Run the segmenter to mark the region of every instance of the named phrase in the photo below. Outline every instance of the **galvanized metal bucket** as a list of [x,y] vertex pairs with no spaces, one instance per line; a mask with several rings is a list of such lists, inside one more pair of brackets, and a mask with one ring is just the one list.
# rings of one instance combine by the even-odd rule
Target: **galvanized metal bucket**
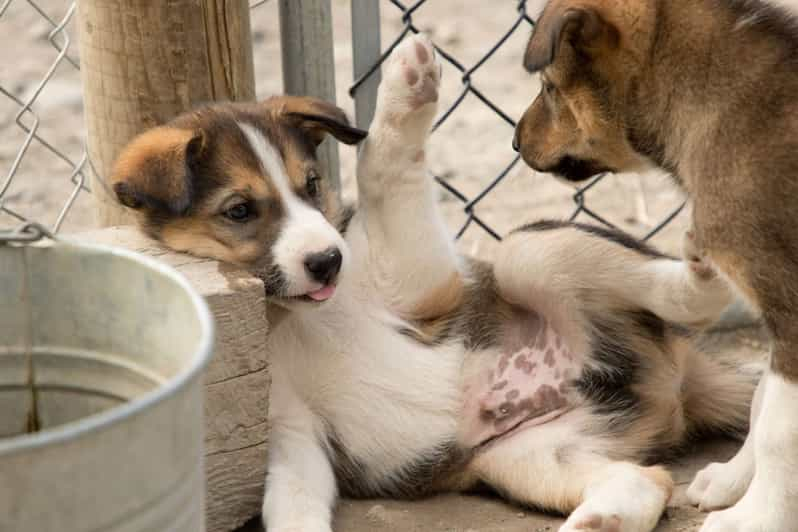
[[203,388],[200,375],[212,352],[212,320],[206,305],[181,276],[165,265],[126,250],[57,241],[34,245],[8,244],[9,238],[0,238],[0,531],[7,532],[129,532],[204,531],[203,418]]

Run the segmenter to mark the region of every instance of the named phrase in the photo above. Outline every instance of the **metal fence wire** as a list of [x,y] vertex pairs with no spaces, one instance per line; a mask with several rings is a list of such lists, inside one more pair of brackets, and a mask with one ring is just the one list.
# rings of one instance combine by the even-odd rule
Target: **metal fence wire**
[[[17,95],[13,87],[8,85],[14,79],[0,79],[0,92],[16,109],[13,116],[13,126],[17,128],[21,134],[22,140],[16,151],[4,176],[0,178],[0,212],[20,222],[26,223],[35,221],[8,205],[12,183],[19,172],[20,168],[32,145],[36,143],[48,151],[62,162],[64,177],[72,183],[71,190],[51,227],[53,232],[57,232],[80,192],[86,189],[87,178],[84,172],[88,157],[85,146],[77,156],[71,155],[51,142],[41,131],[42,115],[34,110],[34,105],[44,89],[54,78],[62,65],[75,69],[79,68],[77,60],[70,54],[71,40],[66,28],[75,14],[76,2],[68,3],[65,15],[55,19],[35,0],[26,0],[25,4],[39,16],[50,28],[47,39],[52,48],[52,53],[44,72],[26,95]],[[5,0],[0,6],[0,24],[7,15],[13,0]]]
[[[27,9],[48,27],[47,41],[52,51],[37,83],[22,93],[14,86],[13,75],[0,78],[0,94],[6,100],[3,104],[13,109],[11,117],[0,117],[4,127],[15,128],[19,142],[8,157],[0,157],[0,161],[6,168],[0,170],[0,227],[7,224],[8,217],[19,223],[38,222],[49,228],[54,233],[58,232],[80,193],[89,191],[86,169],[89,164],[85,143],[80,150],[66,149],[49,140],[41,125],[46,116],[36,110],[36,104],[46,86],[66,69],[79,69],[79,63],[71,49],[72,43],[67,27],[75,14],[76,2],[65,2],[59,5],[64,14],[60,16],[52,16],[52,1],[40,0],[0,0],[0,29],[12,6],[16,9]],[[62,170],[51,179],[64,179],[70,185],[63,204],[52,223],[46,223],[41,219],[36,219],[12,206],[15,188],[25,187],[24,183],[14,184],[15,179],[21,175],[20,167],[30,154],[32,145],[38,145],[59,159]],[[513,2],[501,2],[502,8],[514,9],[517,16],[497,41],[488,47],[483,55],[473,64],[467,65],[435,42],[435,47],[442,58],[460,73],[461,90],[458,97],[439,116],[434,125],[435,131],[456,113],[467,96],[474,96],[494,113],[498,119],[515,128],[515,120],[496,103],[479,90],[474,81],[474,73],[482,69],[515,32],[529,32],[536,22],[527,14],[527,0]],[[458,239],[471,227],[477,226],[497,240],[502,236],[478,215],[479,205],[508,175],[521,159],[516,155],[492,176],[486,176],[484,189],[469,196],[445,179],[435,175],[435,180],[449,193],[462,202],[466,220],[457,233]],[[410,33],[419,33],[419,28],[414,24],[413,16],[432,0],[419,0],[411,4],[395,0],[385,0],[380,4],[400,11],[403,29],[367,71],[354,82],[350,89],[350,95],[357,100],[365,82],[378,71],[381,65],[399,43]],[[572,195],[575,206],[570,219],[583,215],[605,225],[613,226],[606,218],[588,206],[589,191],[605,176],[600,176]],[[645,235],[645,239],[651,238],[671,222],[685,206],[681,205]],[[256,8],[269,0],[252,0],[251,7]],[[510,139],[496,139],[496,143],[510,143]]]
[[[440,56],[460,73],[461,91],[448,108],[444,109],[433,125],[433,132],[453,116],[468,95],[472,95],[493,112],[499,120],[504,121],[514,129],[517,122],[497,104],[480,91],[474,81],[474,74],[485,66],[514,33],[519,31],[530,32],[536,23],[528,13],[527,0],[518,0],[514,2],[501,2],[506,9],[515,9],[517,16],[497,41],[491,45],[477,61],[469,65],[465,64],[437,43],[433,43]],[[470,197],[442,177],[434,175],[434,179],[449,193],[462,202],[466,220],[455,235],[459,239],[471,226],[477,226],[496,240],[501,240],[501,235],[477,214],[479,204],[505,179],[520,161],[520,155],[516,155],[494,176],[487,179],[483,189]],[[413,3],[404,3],[398,0],[387,0],[381,5],[388,5],[400,11],[404,27],[374,64],[355,80],[349,91],[350,95],[357,100],[362,85],[374,75],[400,42],[411,33],[419,33],[420,29],[414,24],[413,16],[433,0],[418,0]],[[575,207],[568,219],[573,220],[582,215],[609,227],[616,227],[600,214],[589,207],[587,200],[590,191],[608,175],[604,173],[573,193]],[[683,202],[643,236],[643,240],[649,240],[674,220],[685,207]],[[496,141],[509,143],[510,139],[502,139]],[[353,27],[353,33],[361,30]]]

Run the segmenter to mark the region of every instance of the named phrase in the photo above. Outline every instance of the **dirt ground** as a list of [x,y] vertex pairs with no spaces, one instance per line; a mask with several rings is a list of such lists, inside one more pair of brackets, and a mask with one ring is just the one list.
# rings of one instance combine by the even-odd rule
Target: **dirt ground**
[[[337,530],[372,531],[556,531],[558,521],[487,498],[445,496],[415,503],[380,501],[343,501],[338,512]],[[432,138],[429,149],[431,170],[470,197],[477,195],[515,156],[511,149],[512,128],[471,94]],[[466,67],[475,64],[516,20],[516,0],[430,0],[414,14],[414,22]],[[12,2],[0,21],[0,86],[22,99],[31,94],[57,55],[47,38],[51,26],[24,1]],[[574,210],[571,188],[518,164],[477,208],[478,215],[501,234],[520,224],[544,217],[565,218]],[[642,235],[684,201],[680,192],[661,174],[608,177],[588,194],[588,207],[633,234]],[[74,187],[69,178],[73,167],[34,142],[21,162],[7,193],[0,200],[9,208],[29,218],[52,225]],[[62,61],[33,106],[40,119],[39,134],[76,163],[83,153],[84,130],[79,74],[71,64]],[[510,116],[517,119],[538,91],[538,80],[521,69],[521,55],[530,30],[523,25],[472,78],[473,84]],[[279,93],[282,87],[277,1],[270,0],[252,12],[258,97]],[[695,471],[708,461],[727,458],[737,444],[723,442],[702,446],[674,466],[680,489],[660,529],[664,532],[696,530],[702,516],[684,505],[683,491]],[[352,80],[351,34],[349,1],[332,0],[338,103],[352,115],[354,106],[347,92]],[[14,122],[18,106],[0,93],[0,192],[26,135]],[[80,193],[61,230],[67,234],[93,228],[90,194]],[[462,252],[489,257],[495,242],[478,227],[470,227],[460,242]],[[749,331],[720,337],[721,348],[762,354],[760,333]],[[667,252],[677,253],[688,216],[681,215],[652,241]],[[387,46],[403,29],[398,10],[383,0],[382,43]],[[354,148],[341,147],[343,195],[354,200]],[[446,65],[441,102],[442,110],[455,100],[462,88],[459,72]],[[465,222],[461,203],[442,191],[441,206],[454,232]],[[70,6],[69,0],[40,0],[36,3],[57,22]],[[73,40],[69,56],[77,59],[75,22],[66,27]],[[0,229],[16,226],[17,220],[0,211]],[[639,204],[644,196],[650,219],[641,218]],[[532,16],[538,2],[529,2]]]

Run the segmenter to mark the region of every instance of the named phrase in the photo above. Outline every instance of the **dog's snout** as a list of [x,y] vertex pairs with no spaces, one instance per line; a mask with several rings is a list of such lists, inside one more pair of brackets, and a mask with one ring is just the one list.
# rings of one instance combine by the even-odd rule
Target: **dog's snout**
[[305,257],[304,264],[306,270],[312,279],[326,285],[331,283],[339,273],[342,262],[342,255],[340,250],[336,247],[332,247],[322,252],[310,254]]

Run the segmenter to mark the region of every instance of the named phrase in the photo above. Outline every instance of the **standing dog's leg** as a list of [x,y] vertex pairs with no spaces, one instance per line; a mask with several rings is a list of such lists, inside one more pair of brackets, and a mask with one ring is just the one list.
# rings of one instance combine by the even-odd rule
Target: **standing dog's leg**
[[377,103],[377,113],[359,157],[357,174],[361,207],[369,240],[369,253],[376,284],[391,306],[405,318],[434,318],[448,311],[458,302],[461,290],[461,281],[452,239],[446,230],[437,207],[436,191],[426,169],[424,148],[436,110],[441,68],[431,43],[424,36],[411,36],[398,46],[386,63]]
[[481,480],[509,498],[529,505],[571,514],[559,532],[648,532],[654,529],[670,497],[673,485],[670,475],[661,467],[642,467],[631,463],[611,461],[604,453],[610,442],[597,440],[574,429],[582,422],[589,423],[588,419],[575,421],[571,419],[537,427],[533,430],[519,433],[508,440],[498,442],[477,456],[472,465],[474,474]]
[[[703,511],[717,510],[731,506],[740,500],[749,486],[754,474],[754,442],[755,430],[750,430],[743,445],[736,455],[729,461],[725,463],[711,463],[697,474],[687,491],[687,496],[689,501]],[[766,378],[762,377],[755,393],[751,410],[750,427],[754,428],[759,417]]]
[[[731,508],[709,515],[702,532],[792,532],[798,530],[795,513],[798,508],[798,244],[788,224],[781,222],[769,224],[749,246],[740,246],[737,236],[744,230],[750,230],[753,221],[736,213],[719,220],[700,216],[713,205],[696,205],[695,215],[697,238],[712,258],[748,298],[759,307],[773,340],[770,369],[762,392],[760,411],[753,430],[754,475],[744,496]],[[752,212],[766,212],[768,205]],[[697,193],[695,198],[711,196]]]

